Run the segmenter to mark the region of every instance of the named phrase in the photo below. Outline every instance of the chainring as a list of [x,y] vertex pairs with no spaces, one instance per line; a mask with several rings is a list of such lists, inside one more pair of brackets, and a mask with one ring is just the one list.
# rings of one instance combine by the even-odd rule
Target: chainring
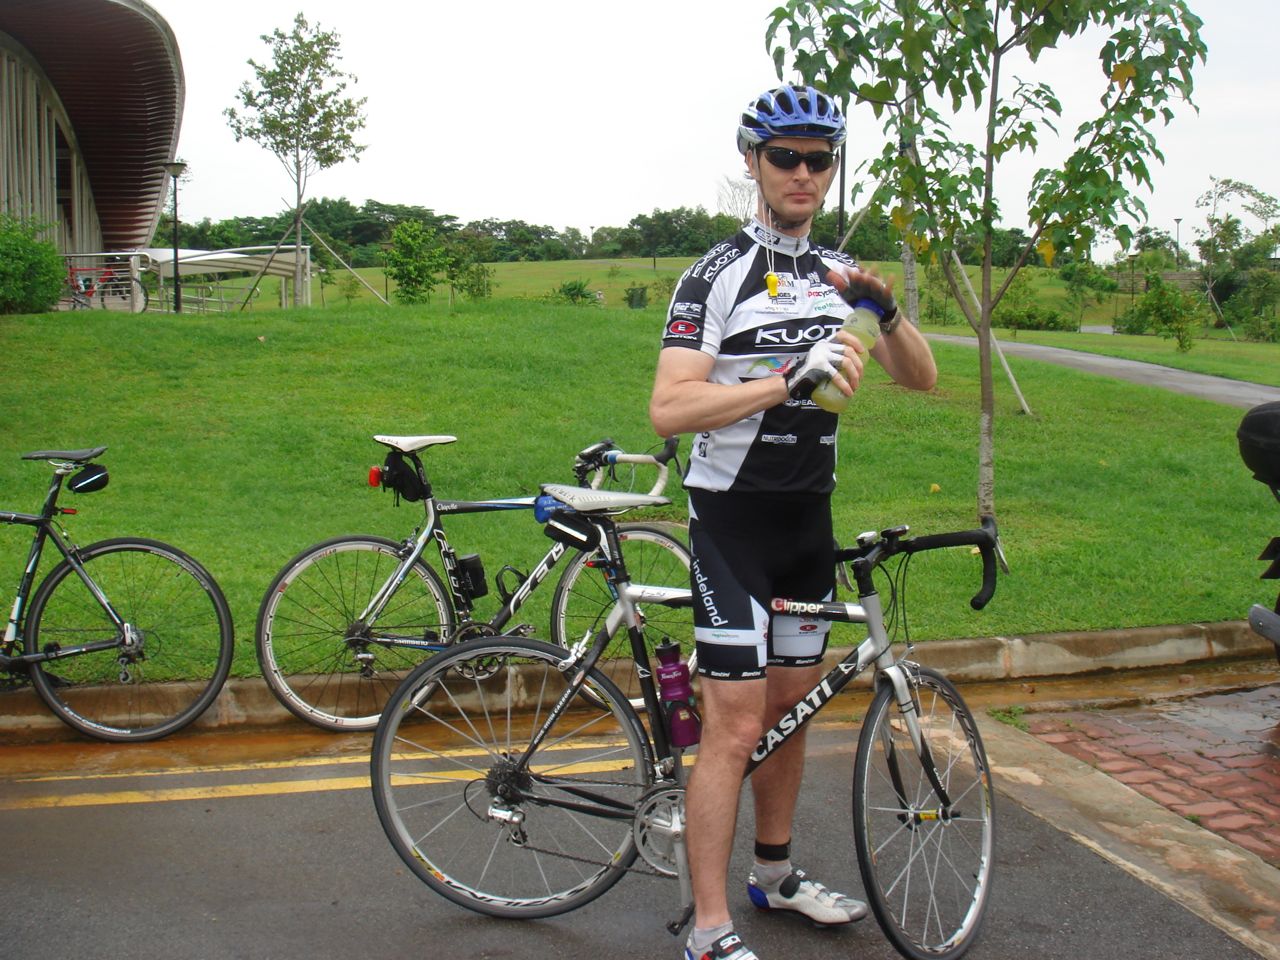
[[[673,877],[678,876],[678,866],[676,856],[676,844],[683,841],[685,788],[668,784],[657,786],[646,793],[637,804],[633,825],[633,835],[637,849],[643,859],[656,871],[665,876]],[[678,818],[682,835],[679,840],[674,834],[674,825]]]

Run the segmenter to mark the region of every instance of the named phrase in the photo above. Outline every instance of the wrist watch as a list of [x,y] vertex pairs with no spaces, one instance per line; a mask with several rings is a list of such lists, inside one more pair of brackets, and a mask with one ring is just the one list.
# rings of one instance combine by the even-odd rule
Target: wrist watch
[[887,312],[880,318],[879,323],[880,330],[882,335],[888,335],[894,333],[903,316],[895,306],[892,312]]

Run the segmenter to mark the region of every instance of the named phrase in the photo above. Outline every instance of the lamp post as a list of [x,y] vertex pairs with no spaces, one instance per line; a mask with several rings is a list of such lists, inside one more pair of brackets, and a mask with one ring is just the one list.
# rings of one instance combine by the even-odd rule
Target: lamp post
[[1175,269],[1180,271],[1180,229],[1181,217],[1174,218],[1176,234],[1175,245]]
[[181,290],[179,268],[179,232],[178,209],[178,180],[186,168],[185,162],[176,159],[164,164],[164,171],[172,178],[173,186],[173,258],[172,262],[173,280],[173,304],[175,313],[181,313]]

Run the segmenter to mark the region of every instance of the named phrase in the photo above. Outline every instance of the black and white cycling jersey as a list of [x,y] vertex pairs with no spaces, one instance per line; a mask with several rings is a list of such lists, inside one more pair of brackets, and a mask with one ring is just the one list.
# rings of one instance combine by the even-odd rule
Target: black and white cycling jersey
[[[817,342],[834,334],[852,310],[826,278],[829,270],[856,265],[847,255],[811,245],[808,239],[777,235],[755,219],[730,239],[714,247],[686,271],[673,294],[663,338],[663,348],[695,348],[715,358],[709,382],[733,384],[784,372]],[[835,448],[838,417],[808,400],[791,400],[723,428],[695,436],[685,486],[715,491],[827,494],[834,489]],[[778,279],[772,292],[767,278],[772,272]]]

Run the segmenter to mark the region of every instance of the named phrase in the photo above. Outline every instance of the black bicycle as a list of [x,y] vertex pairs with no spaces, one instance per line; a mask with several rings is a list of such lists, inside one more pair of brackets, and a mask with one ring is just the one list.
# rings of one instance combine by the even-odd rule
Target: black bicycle
[[[146,741],[166,736],[190,724],[212,704],[229,674],[233,655],[233,623],[227,603],[216,581],[197,561],[179,549],[152,539],[116,538],[76,547],[61,524],[61,519],[78,511],[57,506],[63,486],[77,494],[101,490],[108,484],[108,470],[96,461],[107,447],[74,450],[46,450],[22,454],[22,460],[50,462],[54,472],[40,513],[0,512],[0,523],[34,527],[34,538],[0,647],[0,668],[12,683],[29,681],[53,712],[82,734],[108,741]],[[45,543],[52,542],[63,558],[32,592],[32,587]]]
[[[639,617],[630,603],[625,560],[611,545],[617,531],[609,513],[633,502],[626,494],[602,495],[573,488],[545,487],[565,507],[546,526],[548,536],[602,542],[624,610],[635,670],[642,680],[645,721],[596,664],[609,639],[602,630],[588,648],[569,651],[537,640],[506,636],[463,643],[413,670],[388,702],[374,739],[371,768],[374,801],[384,830],[403,862],[432,889],[458,904],[487,915],[515,918],[547,917],[571,910],[596,898],[632,869],[680,878],[684,909],[667,927],[677,935],[693,912],[684,843],[684,774],[670,719],[688,704],[660,702]],[[859,537],[856,546],[836,552],[856,583],[858,603],[772,600],[772,610],[836,622],[865,624],[869,635],[763,736],[749,763],[748,776],[864,669],[874,669],[876,691],[862,724],[853,771],[853,832],[864,889],[879,923],[894,946],[907,958],[955,960],[975,942],[991,892],[995,829],[993,780],[975,719],[956,689],[942,674],[908,660],[909,644],[895,655],[873,574],[894,556],[903,559],[891,572],[890,613],[905,631],[906,560],[924,550],[976,546],[982,558],[982,588],[970,603],[980,610],[995,593],[997,559],[1003,565],[995,522],[988,517],[979,529],[911,538],[905,526]]]
[[[444,532],[444,516],[505,511],[541,512],[546,500],[528,497],[467,501],[436,498],[420,456],[430,448],[455,443],[453,435],[375,436],[388,450],[384,464],[373,469],[369,483],[394,490],[398,499],[422,504],[423,516],[403,541],[362,534],[334,537],[308,548],[284,565],[265,593],[257,618],[256,647],[261,670],[275,696],[295,715],[322,728],[345,731],[374,729],[387,699],[412,667],[458,642],[508,631],[532,635],[532,625],[511,626],[516,613],[563,558],[568,557],[551,602],[551,638],[565,648],[580,646],[602,626],[619,641],[606,652],[601,665],[626,689],[635,685],[615,589],[603,572],[598,553],[555,542],[528,575],[505,565],[494,578],[502,605],[490,620],[475,619],[475,601],[487,595],[488,585],[481,556],[458,553]],[[692,618],[687,602],[680,609],[656,602],[673,590],[688,598],[690,557],[684,542],[664,527],[634,522],[617,527],[618,547],[625,550],[637,583],[649,585],[650,597],[640,600],[640,614],[652,644],[669,638],[692,650]],[[661,494],[678,447],[674,437],[657,454],[629,454],[607,439],[584,449],[575,456],[574,472],[579,484],[635,481],[626,472],[652,466],[658,473],[643,505],[668,504]],[[444,576],[426,562],[425,551],[434,542]]]

